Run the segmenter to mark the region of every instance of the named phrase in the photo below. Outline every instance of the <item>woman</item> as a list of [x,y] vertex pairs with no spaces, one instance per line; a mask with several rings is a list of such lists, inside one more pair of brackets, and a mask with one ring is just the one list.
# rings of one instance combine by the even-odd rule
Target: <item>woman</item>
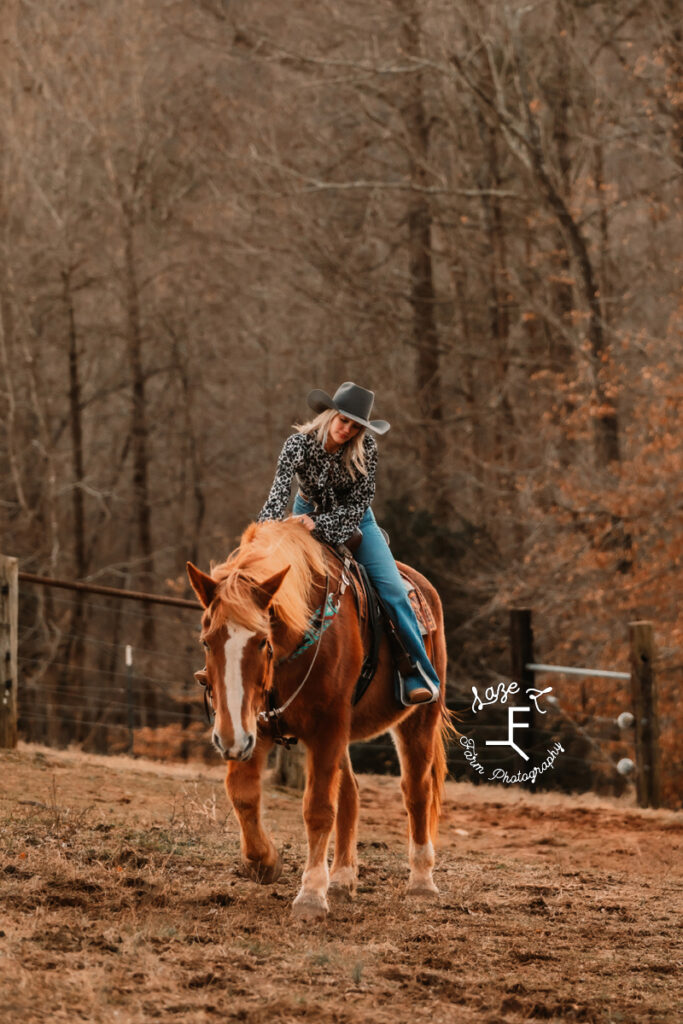
[[275,478],[268,498],[259,516],[259,521],[284,519],[289,501],[292,478],[297,475],[300,488],[294,502],[293,515],[320,540],[333,544],[345,543],[358,527],[362,532],[362,539],[355,553],[388,608],[414,664],[414,672],[403,679],[402,701],[407,704],[429,703],[438,699],[439,680],[426,652],[417,620],[392,555],[370,507],[374,496],[377,447],[373,434],[383,435],[390,429],[386,420],[369,420],[375,394],[351,382],[340,385],[332,398],[322,390],[313,390],[308,397],[308,403],[318,415],[311,421],[295,427],[297,431],[286,440],[279,458]]

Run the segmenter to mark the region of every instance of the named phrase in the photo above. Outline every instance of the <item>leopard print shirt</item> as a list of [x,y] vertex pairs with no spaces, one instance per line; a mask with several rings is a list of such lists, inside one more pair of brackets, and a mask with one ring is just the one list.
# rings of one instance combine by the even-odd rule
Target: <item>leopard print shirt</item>
[[377,443],[370,433],[366,432],[363,438],[367,475],[356,472],[356,480],[352,479],[343,462],[344,448],[330,454],[312,434],[295,433],[286,440],[278,460],[276,474],[267,500],[258,517],[258,521],[284,519],[288,507],[292,480],[296,473],[302,493],[316,505],[314,537],[332,544],[344,543],[359,525],[374,496],[377,459]]

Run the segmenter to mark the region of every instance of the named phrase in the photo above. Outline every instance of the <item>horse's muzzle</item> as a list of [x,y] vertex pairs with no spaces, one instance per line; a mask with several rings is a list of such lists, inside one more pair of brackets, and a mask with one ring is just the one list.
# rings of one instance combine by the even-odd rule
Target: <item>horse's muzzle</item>
[[249,760],[253,752],[255,745],[255,736],[249,732],[240,746],[234,744],[228,749],[225,748],[218,734],[214,731],[212,738],[214,745],[225,761],[233,760],[242,761]]
[[253,752],[255,745],[255,738],[253,734],[249,733],[243,746],[241,751],[237,756],[238,760],[243,761],[249,760]]

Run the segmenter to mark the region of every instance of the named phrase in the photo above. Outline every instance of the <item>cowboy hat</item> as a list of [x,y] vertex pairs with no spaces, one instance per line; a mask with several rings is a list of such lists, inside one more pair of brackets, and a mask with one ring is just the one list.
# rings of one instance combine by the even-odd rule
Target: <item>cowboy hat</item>
[[385,434],[390,428],[390,424],[384,420],[369,420],[374,400],[374,392],[365,389],[351,382],[344,382],[339,387],[332,398],[326,392],[319,389],[312,390],[308,396],[308,404],[317,413],[332,409],[378,434]]

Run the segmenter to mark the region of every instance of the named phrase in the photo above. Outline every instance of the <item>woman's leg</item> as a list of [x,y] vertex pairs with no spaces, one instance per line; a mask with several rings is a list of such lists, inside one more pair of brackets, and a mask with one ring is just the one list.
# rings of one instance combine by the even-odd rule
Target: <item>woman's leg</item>
[[315,515],[315,506],[309,502],[304,500],[299,493],[297,493],[294,500],[292,512],[293,515]]
[[[430,691],[432,701],[438,697],[439,679],[427,655],[418,623],[405,587],[393,556],[371,510],[367,510],[360,524],[363,537],[355,556],[365,567],[371,580],[385,603],[417,670],[403,681],[407,695],[420,690]],[[424,699],[427,703],[427,692]]]

